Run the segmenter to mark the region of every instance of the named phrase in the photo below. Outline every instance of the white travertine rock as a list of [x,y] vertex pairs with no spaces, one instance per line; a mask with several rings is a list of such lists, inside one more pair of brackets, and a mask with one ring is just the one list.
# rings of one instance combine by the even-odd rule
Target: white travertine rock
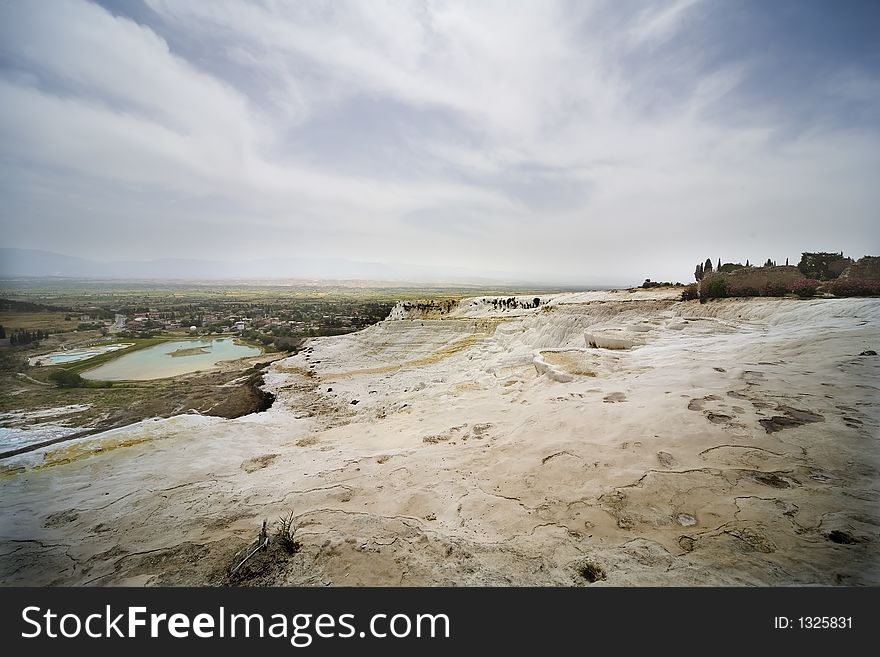
[[[148,421],[3,460],[0,489],[0,584],[213,584],[234,555],[254,539],[263,521],[294,512],[303,552],[266,570],[264,583],[315,585],[581,585],[576,565],[587,559],[602,566],[608,579],[593,585],[880,585],[876,449],[880,371],[876,357],[859,355],[880,345],[880,299],[728,299],[704,304],[678,301],[679,292],[647,290],[543,295],[538,309],[499,310],[485,299],[463,300],[440,318],[409,312],[349,335],[311,339],[310,350],[275,363],[264,380],[277,399],[271,410],[233,420],[189,415]],[[609,348],[612,338],[638,347],[629,351]],[[644,324],[650,331],[619,330]]]

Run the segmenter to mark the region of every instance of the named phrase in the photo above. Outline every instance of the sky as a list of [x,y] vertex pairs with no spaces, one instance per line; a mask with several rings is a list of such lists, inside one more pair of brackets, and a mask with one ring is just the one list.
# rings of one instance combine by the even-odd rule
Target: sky
[[692,279],[695,263],[709,257],[734,262],[793,259],[806,250],[841,251],[856,257],[880,251],[880,2],[804,0],[532,1],[512,2],[103,0],[0,1],[0,229],[4,246],[41,249],[99,260],[192,258],[233,261],[285,257],[338,258],[546,282],[579,284]]

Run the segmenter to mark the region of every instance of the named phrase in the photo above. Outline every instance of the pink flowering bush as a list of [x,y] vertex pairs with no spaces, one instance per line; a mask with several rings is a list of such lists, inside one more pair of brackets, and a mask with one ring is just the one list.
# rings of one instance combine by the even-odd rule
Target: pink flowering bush
[[761,296],[770,297],[778,297],[786,295],[789,291],[788,286],[782,283],[774,282],[767,282],[763,287],[761,291]]
[[791,291],[800,297],[805,298],[814,297],[820,284],[820,281],[813,279],[801,279],[794,282],[791,286]]
[[826,290],[839,297],[865,296],[880,295],[880,281],[872,280],[864,280],[847,278],[845,279],[838,278],[829,282],[824,286]]

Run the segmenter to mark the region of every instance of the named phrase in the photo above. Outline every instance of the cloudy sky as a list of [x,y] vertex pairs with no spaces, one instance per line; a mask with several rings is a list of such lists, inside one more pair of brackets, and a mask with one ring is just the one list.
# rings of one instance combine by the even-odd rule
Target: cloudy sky
[[473,2],[310,2],[7,0],[0,2],[0,216],[4,246],[42,249],[101,260],[182,257],[234,260],[286,256],[333,257],[363,261],[434,266],[544,281],[578,283],[690,278],[697,260],[797,259],[801,250],[842,250],[855,257],[880,252],[880,3],[830,0]]

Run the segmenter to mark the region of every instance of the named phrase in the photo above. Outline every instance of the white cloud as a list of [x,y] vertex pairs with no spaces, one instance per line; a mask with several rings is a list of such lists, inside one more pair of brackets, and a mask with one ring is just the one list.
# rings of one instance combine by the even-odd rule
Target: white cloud
[[690,10],[702,0],[674,0],[659,8],[649,7],[635,21],[628,34],[629,38],[634,45],[641,46],[647,44],[655,44],[668,39],[684,24]]
[[[250,200],[255,207],[269,205],[272,212],[296,202],[336,212],[343,224],[356,214],[393,215],[447,199],[499,207],[509,205],[503,199],[482,190],[449,183],[405,184],[352,178],[266,159],[260,151],[275,138],[273,125],[237,91],[203,73],[170,52],[166,42],[151,31],[85,2],[58,2],[57,12],[45,12],[33,4],[17,9],[21,23],[8,22],[3,39],[40,73],[76,86],[74,93],[62,94],[10,82],[2,83],[4,127],[10,139],[27,158],[112,180],[155,185],[198,195],[212,193]],[[37,35],[40,48],[26,45]]]
[[[806,221],[816,239],[839,234],[821,220],[844,207],[858,235],[879,200],[875,185],[865,185],[866,172],[877,168],[878,138],[823,125],[782,137],[779,115],[745,102],[740,90],[752,71],[746,58],[703,68],[687,48],[672,59],[654,57],[660,48],[686,41],[700,4],[686,0],[628,14],[615,3],[269,2],[147,0],[161,20],[148,28],[83,1],[59,0],[50,9],[36,3],[11,3],[0,8],[0,38],[12,64],[0,72],[0,129],[8,156],[51,186],[54,174],[61,206],[67,177],[115,186],[119,195],[132,186],[186,200],[173,206],[157,203],[152,229],[160,233],[188,222],[202,222],[219,201],[252,224],[282,238],[261,246],[277,256],[291,249],[406,262],[408,251],[438,264],[505,269],[527,266],[536,275],[566,274],[587,280],[591,272],[613,270],[622,248],[637,254],[652,277],[677,276],[663,253],[702,249],[716,238],[706,228],[709,218],[723,218],[748,232],[779,232],[778,247]],[[876,96],[876,79],[855,71],[838,85],[856,100]],[[63,210],[89,220],[79,192]],[[357,112],[366,100],[381,116],[361,125]],[[74,230],[59,228],[59,246],[75,242]],[[676,82],[675,92],[656,93],[668,75]],[[230,234],[224,257],[235,256],[237,235]],[[690,56],[687,67],[662,68]],[[311,245],[300,237],[326,235]],[[373,142],[364,130],[381,129]]]

